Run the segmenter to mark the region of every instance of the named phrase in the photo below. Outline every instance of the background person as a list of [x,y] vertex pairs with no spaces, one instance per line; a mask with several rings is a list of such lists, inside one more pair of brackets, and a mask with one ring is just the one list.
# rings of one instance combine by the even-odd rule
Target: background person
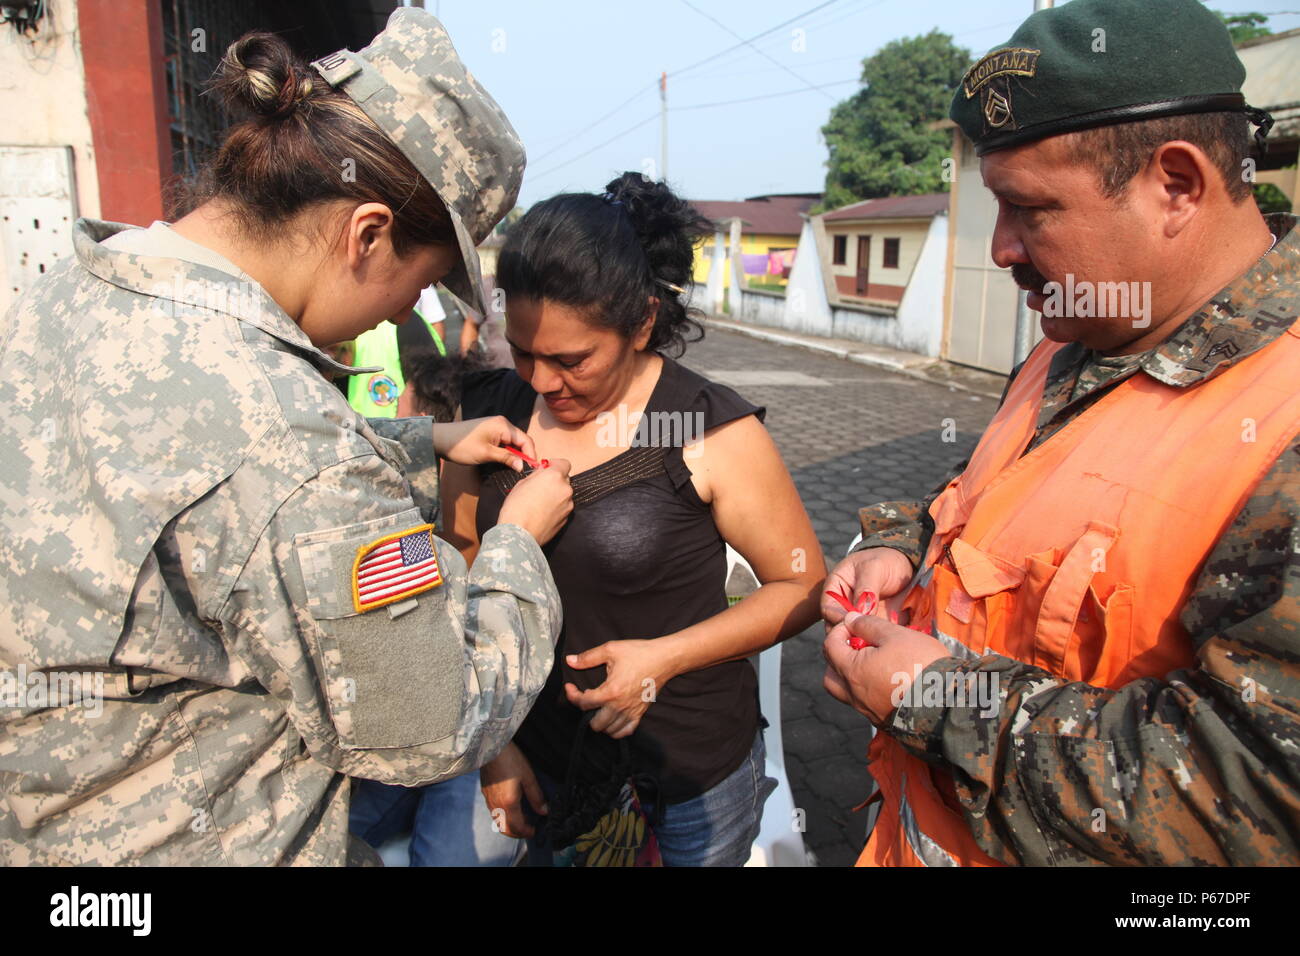
[[367,417],[403,417],[400,407],[406,384],[404,368],[415,356],[432,353],[445,356],[446,350],[443,338],[445,315],[435,287],[431,285],[422,290],[418,303],[401,315],[361,334],[354,342],[352,364],[363,367],[379,366],[380,371],[351,376],[346,380],[349,404],[359,413]]
[[[467,773],[439,783],[413,787],[358,778],[352,781],[349,830],[377,850],[390,840],[409,834],[409,865],[414,866],[509,866],[523,849],[519,840],[503,832],[481,797],[478,774]],[[449,357],[429,352],[403,354],[402,369],[405,383],[399,407],[399,417],[428,415],[438,422],[451,422],[460,403],[460,381],[467,369],[479,366],[474,355]]]

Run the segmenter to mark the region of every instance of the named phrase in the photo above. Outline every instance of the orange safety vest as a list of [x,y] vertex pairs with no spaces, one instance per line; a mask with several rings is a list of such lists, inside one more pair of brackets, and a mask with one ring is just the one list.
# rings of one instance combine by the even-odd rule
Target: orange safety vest
[[[912,621],[930,621],[931,633],[959,657],[998,654],[1042,668],[1059,679],[1115,689],[1142,677],[1160,677],[1195,663],[1194,646],[1177,618],[1210,551],[1244,505],[1254,488],[1300,429],[1300,320],[1278,339],[1205,381],[1182,389],[1138,373],[1121,382],[1042,444],[1022,456],[1034,433],[1051,358],[1061,346],[1044,340],[1028,359],[962,474],[950,482],[930,508],[936,529],[912,589],[890,604],[912,610]],[[912,756],[888,733],[877,733],[867,756],[882,802],[877,823],[858,865],[999,865],[976,845],[946,773]]]

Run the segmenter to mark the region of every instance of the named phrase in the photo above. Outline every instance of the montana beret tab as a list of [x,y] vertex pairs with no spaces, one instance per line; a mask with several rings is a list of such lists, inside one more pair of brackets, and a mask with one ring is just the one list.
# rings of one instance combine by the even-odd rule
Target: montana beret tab
[[433,188],[446,207],[457,235],[461,261],[441,284],[467,304],[486,315],[477,246],[516,203],[526,157],[520,139],[499,106],[465,68],[440,21],[419,7],[398,7],[391,15],[384,31],[361,51],[340,50],[311,63],[325,81],[346,93],[395,144]]
[[953,99],[950,116],[974,143],[977,156],[1068,132],[1117,123],[1174,115],[1224,111],[1243,112],[1265,132],[1271,123],[1266,114],[1248,107],[1240,91],[1246,73],[1224,24],[1198,0],[1073,0],[1067,4],[1038,11],[1026,19],[1007,42],[981,57],[965,74]]

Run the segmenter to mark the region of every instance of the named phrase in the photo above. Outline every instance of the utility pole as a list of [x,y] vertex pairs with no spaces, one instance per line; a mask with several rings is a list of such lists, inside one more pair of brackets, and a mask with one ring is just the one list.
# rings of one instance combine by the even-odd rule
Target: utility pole
[[661,104],[661,146],[660,179],[666,182],[668,174],[668,128],[666,82],[666,72],[661,72],[660,84]]
[[[1027,303],[1027,292],[1022,289],[1018,293],[1014,343],[1013,344],[1013,366],[1018,365],[1026,359],[1032,348],[1034,337],[1034,321]],[[1034,0],[1034,12],[1054,6],[1054,0]]]

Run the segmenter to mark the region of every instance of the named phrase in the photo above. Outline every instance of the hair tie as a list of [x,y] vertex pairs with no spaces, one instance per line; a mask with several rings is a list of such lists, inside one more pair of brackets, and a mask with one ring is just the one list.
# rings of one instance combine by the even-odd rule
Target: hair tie
[[601,198],[608,204],[612,206],[623,206],[622,200],[615,198],[613,194],[607,191],[602,194]]

